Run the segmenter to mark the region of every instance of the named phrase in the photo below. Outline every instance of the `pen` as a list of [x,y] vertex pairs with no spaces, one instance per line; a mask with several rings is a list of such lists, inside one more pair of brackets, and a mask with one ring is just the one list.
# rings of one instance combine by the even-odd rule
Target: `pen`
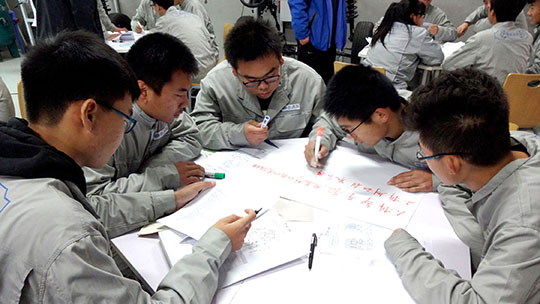
[[319,162],[318,153],[319,155],[321,141],[324,129],[325,128],[321,126],[317,128],[317,134],[314,151],[314,156],[315,158],[313,163],[312,161],[312,166],[316,167],[318,160]]
[[211,172],[205,172],[205,177],[217,179],[224,179],[225,177],[225,173]]
[[265,139],[264,142],[278,149],[279,149],[279,147],[268,139]]
[[313,262],[314,254],[316,245],[317,247],[317,237],[315,233],[312,234],[312,239],[310,247],[310,252],[308,262],[308,266],[309,270],[311,270]]

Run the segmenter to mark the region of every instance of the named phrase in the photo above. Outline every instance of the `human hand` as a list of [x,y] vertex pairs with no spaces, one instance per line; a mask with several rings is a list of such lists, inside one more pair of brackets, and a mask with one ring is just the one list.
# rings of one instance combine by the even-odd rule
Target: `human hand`
[[179,173],[180,177],[180,184],[184,186],[200,181],[203,176],[204,178],[205,171],[203,167],[193,162],[186,162],[180,161],[182,162],[175,162],[174,164]]
[[123,27],[122,28],[116,27],[115,27],[113,31],[116,32],[128,32],[128,29]]
[[223,231],[230,238],[232,245],[232,251],[238,250],[242,247],[245,238],[251,226],[251,222],[255,219],[256,215],[253,209],[247,209],[244,211],[248,214],[244,217],[240,217],[236,215],[231,215],[227,217],[220,219],[213,227],[217,228]]
[[428,27],[428,31],[434,36],[438,33],[439,29],[439,26],[436,24],[432,24]]
[[135,28],[135,32],[141,34],[144,29],[144,27],[140,25],[136,25]]
[[309,36],[308,35],[305,39],[299,40],[300,45],[305,45],[310,42]]
[[191,184],[180,189],[174,192],[175,199],[176,203],[176,211],[184,206],[194,198],[201,192],[208,188],[215,186],[215,182],[204,181],[206,182],[199,182]]
[[320,146],[318,158],[319,162],[315,162],[315,150],[314,152],[315,145],[315,141],[310,141],[305,147],[304,155],[308,165],[314,168],[319,168],[323,166],[322,162],[321,164],[321,159],[325,158],[329,153],[328,149],[325,145],[321,144]]
[[466,33],[469,26],[469,23],[465,22],[464,23],[457,27],[456,32],[457,30],[458,37],[460,37],[464,35]]
[[404,172],[397,175],[393,177],[389,180],[387,184],[395,186],[399,188],[404,191],[413,193],[416,192],[428,192],[432,191],[432,175],[430,171],[424,170],[411,170],[413,171]]
[[251,120],[244,124],[244,134],[247,140],[251,145],[256,146],[262,143],[268,136],[268,127],[262,128],[260,128],[261,123]]

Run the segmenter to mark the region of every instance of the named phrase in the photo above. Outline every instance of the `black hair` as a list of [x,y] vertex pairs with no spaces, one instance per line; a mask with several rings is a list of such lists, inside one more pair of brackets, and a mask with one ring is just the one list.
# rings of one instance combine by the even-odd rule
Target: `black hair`
[[173,73],[179,70],[192,76],[198,74],[198,67],[194,56],[188,47],[179,39],[171,35],[164,33],[152,33],[140,38],[131,48],[127,55],[127,60],[134,71],[138,79],[143,81],[159,96],[164,85],[171,80]]
[[515,21],[517,17],[522,11],[526,4],[526,0],[490,0],[490,4],[491,10],[494,10],[498,22]]
[[120,13],[111,13],[110,12],[109,17],[112,23],[117,27],[122,28],[127,28],[125,29],[131,30],[131,20],[127,15]]
[[270,55],[274,55],[279,59],[282,53],[282,46],[280,37],[275,29],[268,22],[261,19],[245,18],[240,22],[236,23],[229,33],[225,41],[224,46],[226,58],[233,68],[237,69],[239,60],[248,61],[252,61]]
[[527,0],[527,3],[530,4],[537,2],[539,0]]
[[374,46],[379,39],[384,46],[384,40],[387,35],[391,30],[393,26],[394,22],[400,22],[409,25],[415,25],[414,21],[410,17],[411,14],[418,15],[424,15],[426,8],[424,3],[417,0],[402,0],[398,2],[391,3],[386,11],[382,21],[374,34],[372,39],[371,46]]
[[154,4],[156,4],[161,7],[165,9],[166,10],[172,6],[174,5],[174,0],[152,0],[151,2]]
[[21,73],[28,118],[29,122],[53,125],[58,123],[71,103],[91,98],[112,106],[115,101],[122,99],[129,93],[133,99],[139,98],[139,90],[135,75],[125,60],[99,37],[92,33],[81,31],[74,31],[61,33],[54,37],[41,41],[27,53],[21,67]]
[[421,142],[435,154],[444,153],[464,153],[463,157],[472,164],[480,166],[488,166],[494,164],[505,156],[510,150],[509,121],[509,107],[507,99],[498,81],[484,72],[468,68],[449,72],[444,72],[425,86],[421,86],[413,92],[410,103],[402,112],[402,120],[406,129],[418,131]]
[[378,108],[384,108],[388,107],[394,112],[400,109],[401,105],[406,104],[406,101],[400,97],[389,79],[379,72],[369,67],[362,65],[356,66],[347,66],[342,69],[331,78],[326,94],[326,99],[324,107],[325,111],[331,115],[338,118],[344,117],[350,120],[364,120],[369,123],[371,114]]

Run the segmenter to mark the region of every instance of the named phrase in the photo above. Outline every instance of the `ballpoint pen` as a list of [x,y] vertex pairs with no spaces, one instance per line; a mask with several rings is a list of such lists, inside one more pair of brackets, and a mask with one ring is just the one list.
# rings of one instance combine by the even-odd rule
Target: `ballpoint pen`
[[311,270],[314,256],[315,248],[317,245],[317,237],[315,233],[312,234],[312,239],[310,247],[310,252],[308,260],[308,266],[309,270]]

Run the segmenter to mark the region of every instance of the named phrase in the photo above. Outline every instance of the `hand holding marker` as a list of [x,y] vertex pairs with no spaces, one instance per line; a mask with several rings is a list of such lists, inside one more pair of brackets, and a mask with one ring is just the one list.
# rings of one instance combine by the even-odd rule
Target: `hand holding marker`
[[314,150],[314,161],[312,162],[312,166],[316,167],[317,164],[319,160],[319,154],[322,136],[323,135],[324,127],[321,126],[317,128],[317,135]]

